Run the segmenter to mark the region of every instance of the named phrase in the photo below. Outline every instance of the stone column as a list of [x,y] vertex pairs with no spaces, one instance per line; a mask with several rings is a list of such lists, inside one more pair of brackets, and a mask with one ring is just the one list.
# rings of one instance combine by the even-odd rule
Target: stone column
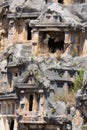
[[10,129],[8,119],[6,119],[5,124],[5,130],[9,130]]
[[12,130],[18,130],[18,123],[16,119],[14,121],[14,129]]
[[5,122],[2,116],[0,119],[0,129],[2,130],[6,130],[5,127]]
[[71,36],[70,32],[66,31],[65,33],[64,46],[65,53],[63,54],[67,55],[70,51],[70,45],[69,45],[71,42]]
[[43,90],[39,90],[40,98],[39,107],[39,111],[43,112],[43,105],[44,101],[43,94]]
[[8,45],[12,45],[13,41],[13,37],[15,28],[14,25],[14,21],[12,20],[10,20],[9,23],[8,36]]
[[27,95],[25,98],[25,111],[29,111],[29,97]]
[[37,101],[36,94],[33,94],[33,111],[36,111],[37,109]]
[[39,32],[37,30],[33,30],[32,33],[32,53],[33,55],[37,55],[38,51],[38,46],[39,36]]
[[87,55],[87,34],[85,34],[85,40],[83,46],[83,55]]
[[65,38],[64,43],[66,44],[71,42],[70,39],[70,32],[66,31],[65,34]]

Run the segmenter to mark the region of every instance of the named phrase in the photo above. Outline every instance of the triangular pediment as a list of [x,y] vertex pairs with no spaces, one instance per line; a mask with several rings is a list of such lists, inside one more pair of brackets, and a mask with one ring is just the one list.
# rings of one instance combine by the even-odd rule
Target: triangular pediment
[[48,23],[51,24],[54,23],[52,24],[58,23],[66,21],[65,20],[61,13],[59,12],[54,11],[56,10],[51,11],[53,10],[48,9],[46,13],[45,11],[45,13],[41,19],[40,20],[42,24],[46,23],[44,24]]
[[25,75],[25,79],[24,83],[31,84],[35,84],[36,80],[36,79],[32,71],[30,71],[26,77]]
[[30,84],[35,84],[36,81],[34,76],[31,77],[31,75],[28,79],[27,83]]
[[48,26],[52,25],[53,26],[68,25],[72,24],[71,25],[77,22],[76,21],[73,17],[72,19],[72,14],[69,12],[65,6],[58,3],[54,3],[52,4],[45,9],[47,10],[44,10],[41,14],[37,19],[38,20],[31,21],[30,23],[31,27],[32,25],[37,26],[43,26],[41,27],[48,25]]

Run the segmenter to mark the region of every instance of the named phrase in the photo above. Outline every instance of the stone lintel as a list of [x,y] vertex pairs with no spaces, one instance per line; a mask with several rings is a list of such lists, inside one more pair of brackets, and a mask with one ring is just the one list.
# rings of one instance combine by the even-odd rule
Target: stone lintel
[[[41,124],[42,123],[34,124],[34,122],[32,126],[32,124],[24,123],[25,126],[31,129],[38,129],[36,130],[40,129],[44,129],[47,130],[45,129],[50,130],[57,130],[58,126],[59,125],[54,125],[45,123]],[[59,130],[59,129],[58,128],[58,130]]]
[[24,18],[36,18],[41,14],[38,12],[34,13],[21,13],[23,14],[19,13],[15,14],[16,13],[9,13],[7,16],[8,19],[11,19],[15,17],[16,18],[21,18],[19,17]]
[[39,28],[39,31],[44,32],[48,31],[52,32],[52,31],[56,32],[60,32],[64,31],[65,32],[74,31],[74,32],[76,31],[72,29],[74,28],[62,27],[51,27],[47,28],[49,27],[45,27],[43,28]]

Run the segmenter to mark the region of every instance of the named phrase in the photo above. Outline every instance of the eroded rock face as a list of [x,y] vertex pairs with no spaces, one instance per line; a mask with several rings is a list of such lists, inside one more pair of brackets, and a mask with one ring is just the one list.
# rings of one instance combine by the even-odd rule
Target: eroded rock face
[[[4,112],[3,111],[0,113],[5,114],[11,113],[9,114],[11,114],[13,107],[11,107],[11,103],[14,103],[15,105],[15,113],[17,116],[18,121],[25,121],[23,122],[29,121],[33,123],[33,120],[37,122],[42,123],[46,122],[49,123],[51,119],[51,124],[56,122],[55,126],[58,122],[60,124],[64,122],[66,122],[66,124],[71,120],[67,119],[67,115],[66,104],[63,102],[57,101],[59,102],[53,102],[55,94],[66,93],[65,90],[66,84],[64,88],[63,84],[64,85],[63,83],[65,79],[69,81],[70,82],[72,82],[71,77],[73,76],[69,74],[69,72],[73,74],[74,73],[67,70],[69,69],[63,67],[62,69],[60,63],[56,58],[46,57],[35,57],[37,56],[32,57],[32,56],[27,45],[19,44],[17,44],[13,46],[7,49],[7,50],[4,54],[5,59],[7,59],[6,68],[7,68],[5,71],[5,66],[3,66],[3,63],[5,63],[5,61],[1,62],[2,64],[1,68],[1,72],[5,72],[6,70],[7,80],[9,84],[10,85],[5,87],[2,83],[2,88],[1,92],[3,92],[3,93],[0,97],[0,99],[8,98],[8,100],[11,96],[12,102],[2,102],[1,101]],[[31,110],[31,106],[29,109],[29,99],[28,95],[24,94],[26,95],[22,94],[30,89],[33,93],[33,88],[37,93],[38,94],[34,93],[33,96],[33,100],[32,111],[28,111]],[[60,80],[60,85],[59,83],[60,88],[58,88],[58,84],[57,80]],[[15,104],[15,100],[17,100],[17,97],[20,103],[16,102],[18,103]],[[53,100],[51,100],[49,103],[48,97]],[[5,75],[3,75],[5,73],[2,73],[5,80]],[[24,89],[22,88],[21,88],[25,85]],[[23,110],[22,111],[23,106],[25,106]],[[17,127],[17,124],[15,124],[15,127]],[[21,74],[19,73],[21,70]],[[20,87],[22,90],[20,91]],[[32,97],[32,95],[30,94],[31,96],[29,97]],[[48,105],[46,104],[50,104],[50,106]],[[36,101],[40,100],[39,101],[39,102]],[[27,116],[27,117],[25,116],[26,114]],[[31,116],[31,117],[29,116],[30,114]],[[68,83],[67,86],[68,88]],[[4,109],[7,108],[9,109]],[[38,113],[37,111],[38,108]],[[60,69],[61,67],[61,71]],[[32,88],[31,86],[32,84]],[[39,97],[38,95],[39,93]],[[55,112],[54,110],[55,108]]]
[[[76,30],[78,30],[75,28],[80,28],[82,31],[82,32],[80,30],[80,33],[73,32],[73,34],[72,35],[70,30],[68,33],[64,29],[65,35],[65,39],[61,39],[67,44],[63,47],[61,47],[62,51],[66,51],[62,49],[67,47],[66,53],[71,53],[72,48],[75,53],[71,55],[79,54],[82,55],[86,55],[87,51],[86,43],[86,37],[84,32],[83,34],[83,29],[84,30],[85,30],[87,19],[85,15],[87,11],[86,8],[86,4],[82,4],[78,6],[71,4],[73,5],[62,6],[62,4],[58,4],[58,2],[56,1],[47,1],[47,3],[43,0],[41,2],[33,0],[34,1],[26,1],[20,0],[19,2],[13,1],[8,1],[8,3],[7,5],[5,0],[5,6],[2,1],[2,4],[1,2],[2,7],[1,14],[3,14],[3,16],[1,20],[1,25],[4,27],[1,27],[1,44],[1,50],[2,50],[8,46],[14,44],[18,42],[30,43],[35,42],[33,39],[34,32],[32,28],[34,25],[34,28],[39,25],[39,27],[44,25],[45,27],[45,23],[50,25],[51,26],[57,24],[57,26],[60,26],[60,23],[63,22],[63,26],[67,26],[66,23],[68,24],[68,28],[70,26]],[[35,51],[34,55],[38,53],[40,49],[39,47],[42,46],[38,43],[37,44],[33,50]],[[37,31],[38,35],[38,39],[37,42],[42,41],[40,41],[39,31]],[[57,55],[61,55],[61,50],[57,51]],[[52,18],[48,19],[49,11],[49,10],[51,11],[50,13],[51,17]],[[44,43],[45,51],[47,47],[46,45],[48,44],[45,42]],[[68,1],[64,1],[64,3],[71,3]],[[46,41],[44,36],[43,38],[41,40]],[[17,19],[18,17],[22,17],[22,19]],[[28,34],[32,36],[29,39]],[[33,22],[31,22],[31,19],[34,19]],[[27,13],[29,13],[32,15],[27,15]],[[42,11],[41,15],[40,16],[40,11]],[[69,38],[67,39],[67,33]],[[82,12],[80,9],[80,8],[83,10]],[[15,20],[12,18],[15,17]],[[9,9],[8,11],[8,7],[9,5]],[[53,37],[52,35],[51,33],[51,37]],[[55,13],[55,14],[53,13],[54,11]],[[55,17],[53,16],[54,14],[55,16]],[[79,36],[82,35],[82,37]],[[55,20],[56,17],[56,22]],[[61,26],[62,28],[62,23]],[[29,31],[30,28],[30,33]],[[48,50],[47,51],[49,54]],[[60,17],[59,15],[60,13]],[[9,22],[8,20],[9,18]],[[78,42],[79,40],[79,44]],[[71,42],[71,46],[70,44]],[[37,46],[38,44],[38,48]],[[34,5],[36,6],[33,6]],[[32,18],[29,18],[30,17]],[[40,34],[41,36],[41,33]],[[43,39],[44,37],[44,40]],[[57,41],[58,43],[58,40]],[[75,44],[72,44],[73,43]]]
[[87,77],[87,70],[85,70],[83,78],[83,81],[81,89],[78,90],[77,93],[76,97],[77,105],[78,108],[85,118],[87,118],[87,79],[86,81]]
[[[26,0],[21,0],[17,1],[16,0],[12,1],[10,8],[10,12],[14,13],[14,12],[18,11],[19,13],[22,9],[23,7],[24,12],[29,11],[30,10],[34,12],[37,11],[41,11],[43,8],[45,4],[45,1],[43,0],[39,1],[39,0],[34,1],[36,0],[29,1],[31,0],[24,1]],[[34,5],[34,6],[33,7],[33,5]]]
[[[74,122],[73,129],[79,126],[78,129],[81,129],[82,122],[82,118],[78,114],[73,118],[73,108],[69,108],[71,110],[71,114],[67,112],[67,108],[68,102],[67,104],[63,101],[54,101],[55,95],[67,95],[70,88],[72,90],[73,82],[77,74],[79,69],[87,68],[87,57],[76,57],[77,55],[86,54],[87,56],[87,51],[86,38],[87,40],[86,31],[87,18],[86,15],[87,10],[86,8],[87,4],[72,5],[79,2],[74,0],[73,1],[67,0],[63,1],[51,0],[45,1],[47,0],[25,0],[27,1],[21,0],[9,0],[7,5],[5,0],[5,4],[1,3],[2,6],[0,16],[0,46],[1,50],[6,49],[0,59],[0,113],[2,117],[0,118],[1,128],[4,130],[10,127],[16,130],[19,129],[23,130],[34,129],[44,129],[43,124],[47,123],[53,124],[53,126],[46,126],[46,130],[58,130],[60,127],[60,130],[65,129],[65,128],[71,130],[71,123],[72,117]],[[82,105],[86,107],[83,107],[84,113],[87,113],[87,103],[85,100]],[[81,96],[79,95],[82,94],[82,91],[79,91],[77,96]],[[43,125],[37,127],[38,123]],[[10,125],[14,123],[14,128]],[[86,91],[84,88],[83,96]],[[3,118],[5,114],[7,118]],[[35,123],[36,125],[28,125]],[[62,5],[63,2],[66,5]],[[7,11],[9,6],[9,12]],[[73,103],[69,104],[73,106]],[[86,73],[85,80],[87,76]]]
[[72,123],[72,130],[82,130],[83,120],[80,114],[80,111],[76,110],[76,113],[73,118]]

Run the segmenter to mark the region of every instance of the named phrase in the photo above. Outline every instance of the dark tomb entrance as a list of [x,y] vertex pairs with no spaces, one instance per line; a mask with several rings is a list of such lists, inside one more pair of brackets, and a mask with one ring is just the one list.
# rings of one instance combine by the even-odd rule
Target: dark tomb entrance
[[63,0],[58,0],[58,3],[63,4],[64,3]]
[[32,28],[28,26],[30,25],[27,25],[27,26],[27,40],[31,40],[32,39],[32,35],[31,32]]
[[48,44],[49,52],[54,53],[58,50],[63,51],[64,49],[64,40],[57,41],[56,42],[54,38],[49,38]]
[[33,95],[30,95],[29,102],[29,111],[32,111],[33,105]]
[[14,128],[14,120],[11,120],[10,126],[10,130],[13,130]]
[[45,54],[51,52],[49,53],[54,53],[58,51],[61,53],[65,52],[64,51],[64,48],[65,44],[64,46],[65,37],[65,33],[62,31],[41,31],[39,34],[39,52]]

